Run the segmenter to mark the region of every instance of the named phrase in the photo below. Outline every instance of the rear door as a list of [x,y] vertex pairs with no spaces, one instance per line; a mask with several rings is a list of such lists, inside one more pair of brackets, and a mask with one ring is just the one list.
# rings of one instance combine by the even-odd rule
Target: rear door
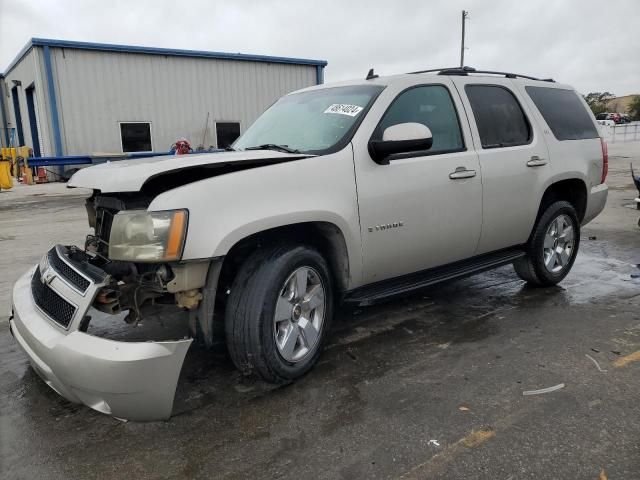
[[550,175],[549,157],[547,147],[538,125],[528,109],[526,102],[510,79],[486,77],[459,77],[452,79],[460,94],[469,117],[476,150],[479,156],[483,183],[482,206],[482,231],[476,254],[481,254],[524,243],[527,241],[535,221],[546,180]]
[[602,183],[603,158],[599,127],[584,99],[571,86],[548,82],[543,82],[523,79],[518,82],[518,89],[527,100],[539,124],[543,126],[547,146],[552,160],[553,181],[569,178],[579,178],[584,181],[588,191]]

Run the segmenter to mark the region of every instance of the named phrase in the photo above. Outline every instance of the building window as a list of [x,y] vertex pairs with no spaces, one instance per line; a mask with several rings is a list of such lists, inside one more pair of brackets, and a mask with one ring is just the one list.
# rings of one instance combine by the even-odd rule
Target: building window
[[227,122],[223,123],[216,123],[217,148],[223,149],[229,147],[240,135],[240,124],[236,122]]
[[152,151],[151,132],[151,126],[149,122],[121,122],[120,126],[122,149],[123,153],[134,152],[147,152]]

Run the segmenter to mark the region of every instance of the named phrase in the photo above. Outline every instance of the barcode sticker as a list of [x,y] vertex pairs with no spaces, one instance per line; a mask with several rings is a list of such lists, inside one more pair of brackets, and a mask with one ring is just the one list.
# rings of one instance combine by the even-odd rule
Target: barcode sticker
[[342,104],[331,104],[323,113],[333,113],[351,116],[354,117],[360,113],[364,108],[356,105]]

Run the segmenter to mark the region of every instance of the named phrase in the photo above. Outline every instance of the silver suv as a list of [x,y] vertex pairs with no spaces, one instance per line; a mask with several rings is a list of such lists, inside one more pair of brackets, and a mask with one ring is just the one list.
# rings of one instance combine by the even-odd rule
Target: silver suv
[[[291,382],[313,367],[329,334],[334,311],[341,303],[370,304],[433,284],[512,263],[518,275],[532,285],[545,287],[559,283],[571,270],[580,243],[580,228],[601,212],[606,202],[607,151],[595,120],[581,97],[569,86],[515,74],[454,68],[383,77],[370,73],[365,79],[313,87],[284,96],[263,114],[234,144],[231,152],[115,162],[83,169],[68,184],[94,190],[86,202],[91,233],[82,247],[56,245],[14,287],[11,330],[46,383],[68,399],[115,416],[140,420],[169,417],[178,377],[188,348],[195,338],[210,347],[219,337],[225,340],[233,361],[244,374],[255,374],[270,382]],[[96,311],[120,315],[133,326],[144,317],[151,303],[164,304],[167,310],[187,310],[191,336],[167,341],[119,342],[101,337],[93,327],[103,319]]]

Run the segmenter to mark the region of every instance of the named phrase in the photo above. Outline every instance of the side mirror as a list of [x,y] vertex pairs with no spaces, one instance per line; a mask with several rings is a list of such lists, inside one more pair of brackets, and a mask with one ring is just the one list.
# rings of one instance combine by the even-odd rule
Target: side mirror
[[432,145],[433,141],[432,134],[429,128],[422,124],[418,123],[401,123],[384,129],[382,140],[371,140],[368,146],[370,155],[376,163],[383,165],[389,164],[389,156],[394,154],[428,150]]

